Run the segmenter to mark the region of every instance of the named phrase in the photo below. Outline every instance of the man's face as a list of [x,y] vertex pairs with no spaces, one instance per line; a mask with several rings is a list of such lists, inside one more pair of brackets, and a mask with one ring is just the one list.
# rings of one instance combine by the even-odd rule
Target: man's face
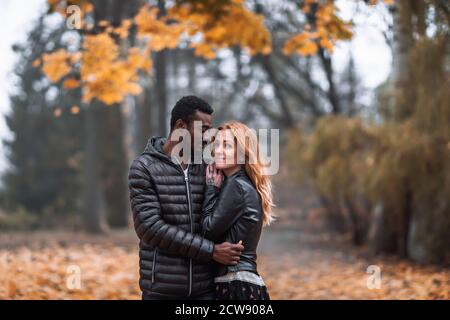
[[[212,115],[202,112],[197,110],[188,128],[189,134],[190,132],[191,139],[192,153],[195,150],[202,150],[207,141],[204,141],[205,137],[205,132],[212,127]],[[195,121],[199,122],[195,127],[194,125]],[[200,135],[200,138],[196,138],[195,139],[196,135]],[[194,129],[197,128],[198,132]]]

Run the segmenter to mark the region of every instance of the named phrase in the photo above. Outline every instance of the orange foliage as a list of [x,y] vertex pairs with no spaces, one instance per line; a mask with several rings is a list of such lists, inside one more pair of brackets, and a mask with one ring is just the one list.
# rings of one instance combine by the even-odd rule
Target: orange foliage
[[70,62],[71,56],[65,49],[60,49],[55,52],[43,55],[43,63],[42,70],[52,82],[56,82],[69,73],[71,70]]
[[65,88],[71,89],[79,87],[80,83],[78,80],[71,78],[69,78],[65,80],[64,79],[63,86]]
[[[337,8],[333,1],[330,0],[324,4],[319,3],[315,1],[311,0],[305,2],[302,9],[305,14],[309,13],[313,4],[317,6],[317,10],[315,14],[314,31],[312,32],[308,30],[294,36],[286,42],[283,51],[286,55],[297,53],[305,56],[309,55],[313,55],[317,53],[319,46],[322,47],[331,53],[336,42],[340,40],[350,40],[353,34],[351,30],[351,23],[344,21],[337,16]],[[308,25],[307,29],[312,28]]]
[[72,6],[70,5],[75,5],[79,7],[81,12],[79,13],[88,13],[92,11],[93,11],[94,7],[90,0],[47,0],[47,2],[49,6],[49,11],[52,12],[57,12],[65,16],[67,15],[67,10],[66,12],[67,7]]
[[[103,30],[100,34],[84,36],[81,52],[69,53],[62,49],[43,56],[42,70],[52,82],[57,82],[73,71],[80,73],[80,82],[70,79],[64,81],[63,86],[68,89],[83,86],[83,101],[88,102],[96,98],[107,104],[121,102],[127,94],[139,94],[141,89],[138,83],[138,74],[140,70],[149,71],[152,65],[150,57],[152,52],[176,48],[182,41],[187,41],[190,47],[195,48],[195,54],[206,59],[214,59],[218,49],[239,45],[247,50],[252,55],[259,53],[266,54],[271,53],[271,37],[264,25],[264,18],[248,9],[244,0],[231,0],[229,4],[220,4],[211,0],[209,6],[191,1],[179,2],[168,9],[167,15],[158,18],[158,9],[149,5],[143,5],[134,19],[124,19],[118,27],[112,27],[108,21],[100,21],[96,24]],[[352,38],[351,23],[341,20],[337,15],[337,9],[334,0],[321,1],[315,0],[305,0],[302,6],[303,14],[310,14],[314,5],[314,26],[307,25],[305,30],[287,40],[282,51],[287,54],[315,55],[321,46],[331,53],[337,41]],[[66,8],[71,5],[78,5],[84,15],[94,10],[90,0],[48,0],[51,12],[58,12],[66,16]],[[145,50],[134,48],[120,53],[122,46],[120,42],[128,37],[130,28],[135,23],[140,45],[144,44]],[[81,23],[84,30],[89,32],[95,26]],[[221,13],[217,15],[215,6],[220,7]],[[39,66],[41,60],[36,60],[32,65]],[[393,0],[383,0],[387,4],[392,4]],[[377,0],[370,3],[376,4]]]
[[89,102],[95,97],[108,105],[122,101],[126,95],[131,94],[136,95],[141,92],[141,88],[138,82],[137,72],[141,69],[149,70],[151,63],[147,55],[140,55],[138,48],[130,48],[125,58],[120,58],[118,46],[108,34],[99,34],[95,35],[86,36],[83,46],[83,51],[80,74],[85,86],[83,93],[83,101]]
[[[71,246],[67,249],[57,245],[48,246],[37,251],[23,247],[14,252],[0,251],[0,265],[2,272],[0,276],[0,299],[139,299],[138,274],[138,258],[135,251],[128,251],[123,248],[115,246],[103,246],[85,244],[81,246]],[[71,266],[75,266],[80,272],[80,287],[70,286],[69,276],[76,274],[71,270]]]
[[263,17],[254,13],[246,8],[243,0],[232,0],[230,5],[224,8],[225,12],[218,17],[215,17],[202,11],[194,11],[191,4],[187,4],[173,7],[169,11],[169,17],[181,22],[185,25],[185,30],[188,35],[193,36],[198,34],[202,35],[202,40],[191,44],[191,47],[196,48],[195,53],[205,58],[210,59],[215,57],[215,50],[222,48],[238,45],[248,50],[251,55],[259,53],[267,54],[271,52],[271,40],[270,35],[264,25],[264,21]]
[[147,40],[149,49],[153,51],[159,51],[168,48],[175,48],[177,45],[180,37],[184,30],[183,26],[177,23],[169,24],[166,23],[167,17],[163,19],[158,19],[157,15],[158,13],[158,9],[145,4],[140,10],[135,19],[136,24],[138,28],[138,36]]
[[[284,227],[276,226],[268,228],[263,235],[258,258],[258,270],[265,282],[272,299],[450,299],[450,270],[440,267],[414,265],[408,262],[386,257],[366,258],[354,248],[348,248],[337,236],[324,233],[293,229],[294,224],[290,223]],[[124,234],[90,236],[79,233],[61,233],[0,235],[0,271],[0,299],[140,299],[139,280],[139,262],[137,238],[133,230]],[[377,289],[368,289],[366,285],[368,276],[367,267],[374,264],[380,267],[381,273],[381,287]],[[69,281],[79,270],[80,287],[72,287],[77,281]]]

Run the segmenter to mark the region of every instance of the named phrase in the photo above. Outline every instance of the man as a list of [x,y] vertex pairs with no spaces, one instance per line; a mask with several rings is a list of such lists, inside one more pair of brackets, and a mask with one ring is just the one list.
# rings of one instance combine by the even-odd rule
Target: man
[[[198,139],[198,135],[211,128],[213,110],[207,102],[195,96],[187,96],[180,99],[174,107],[171,114],[169,138],[154,137],[150,139],[143,153],[134,160],[130,168],[129,177],[130,200],[133,213],[135,230],[140,240],[140,279],[139,284],[142,291],[142,299],[213,299],[213,262],[229,265],[237,264],[243,248],[241,244],[222,243],[217,245],[201,236],[201,225],[205,180],[205,164],[186,163],[186,157],[174,157],[174,149],[180,143],[179,138],[190,138],[192,152],[201,147],[203,138]],[[201,132],[194,132],[194,120],[201,124]],[[179,136],[180,131],[187,134]]]

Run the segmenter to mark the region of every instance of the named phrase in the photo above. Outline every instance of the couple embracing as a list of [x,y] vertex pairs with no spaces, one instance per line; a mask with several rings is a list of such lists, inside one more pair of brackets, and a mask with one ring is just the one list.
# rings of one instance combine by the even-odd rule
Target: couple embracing
[[[213,108],[205,101],[195,96],[185,96],[178,101],[171,112],[170,133],[167,138],[155,137],[150,139],[143,153],[132,162],[129,173],[130,199],[135,230],[139,240],[140,286],[143,300],[185,299],[204,300],[269,300],[269,294],[262,278],[257,271],[256,252],[263,225],[268,225],[272,220],[272,193],[270,179],[264,172],[264,168],[256,135],[244,124],[237,122],[228,122],[220,125],[211,136]],[[191,155],[210,147],[213,162],[193,161]],[[178,148],[188,140],[189,149]]]

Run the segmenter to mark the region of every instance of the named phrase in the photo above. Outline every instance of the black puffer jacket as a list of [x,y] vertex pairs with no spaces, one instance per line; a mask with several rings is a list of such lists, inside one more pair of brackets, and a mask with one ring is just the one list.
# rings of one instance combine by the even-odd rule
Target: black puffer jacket
[[148,293],[162,297],[179,298],[193,296],[210,291],[213,287],[212,258],[214,243],[202,237],[201,231],[202,206],[204,198],[205,174],[205,166],[190,164],[188,172],[188,180],[186,181],[181,167],[173,162],[161,149],[166,139],[155,137],[150,139],[144,152],[132,162],[129,174],[129,180],[130,200],[133,213],[135,230],[140,240],[140,280],[139,285],[144,294]]
[[205,191],[205,199],[203,211],[203,235],[207,238],[218,243],[225,241],[233,243],[236,243],[242,240],[244,248],[238,264],[234,266],[227,266],[216,264],[216,275],[222,275],[228,272],[245,271],[249,271],[258,274],[256,261],[257,257],[256,251],[262,230],[263,218],[261,199],[255,187],[243,168],[232,175],[226,178],[220,189],[212,185],[207,185]]

